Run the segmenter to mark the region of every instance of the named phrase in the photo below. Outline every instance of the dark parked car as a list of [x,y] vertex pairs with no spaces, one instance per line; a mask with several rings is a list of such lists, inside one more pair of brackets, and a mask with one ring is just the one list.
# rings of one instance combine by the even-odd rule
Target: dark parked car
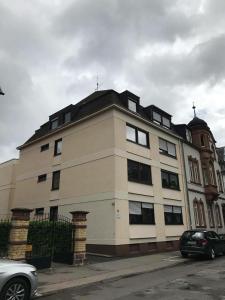
[[216,255],[222,254],[225,255],[225,242],[224,238],[219,236],[216,232],[212,231],[202,230],[188,230],[190,231],[185,231],[182,235],[180,239],[180,251],[182,256],[186,258],[189,254],[192,255],[202,255],[206,256],[211,259],[214,259]]

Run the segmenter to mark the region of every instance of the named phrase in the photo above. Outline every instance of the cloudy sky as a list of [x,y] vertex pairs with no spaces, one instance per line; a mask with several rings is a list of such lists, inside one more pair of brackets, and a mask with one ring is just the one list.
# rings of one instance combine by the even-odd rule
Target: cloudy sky
[[66,0],[22,0],[18,1],[8,0],[0,0],[0,85],[6,94],[0,97],[0,162],[18,156],[16,147],[26,141],[41,124],[47,121],[49,115],[71,103],[75,103],[94,91],[96,86],[96,77],[98,73],[101,89],[114,89],[120,92],[127,89],[140,96],[142,105],[155,104],[173,115],[173,121],[177,123],[189,122],[193,115],[192,102],[196,103],[198,116],[205,119],[214,133],[218,146],[225,145],[225,17],[225,0]]

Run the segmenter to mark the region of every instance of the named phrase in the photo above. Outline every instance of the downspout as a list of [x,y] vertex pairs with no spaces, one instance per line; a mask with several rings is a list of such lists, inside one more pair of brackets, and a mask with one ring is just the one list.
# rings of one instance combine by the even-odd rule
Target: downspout
[[183,144],[185,144],[181,141],[180,140],[181,146],[182,158],[183,162],[184,172],[184,178],[183,182],[186,184],[184,184],[186,193],[187,204],[189,219],[189,226],[191,230],[193,228],[192,224],[191,213],[190,202],[188,190],[188,183],[186,173],[186,167],[185,162],[184,149]]

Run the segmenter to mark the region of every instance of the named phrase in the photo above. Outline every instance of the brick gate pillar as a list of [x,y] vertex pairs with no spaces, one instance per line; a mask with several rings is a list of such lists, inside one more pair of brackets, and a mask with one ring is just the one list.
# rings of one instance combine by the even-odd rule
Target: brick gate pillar
[[11,227],[9,240],[8,257],[9,259],[18,260],[25,260],[25,256],[27,241],[28,228],[29,226],[30,214],[32,210],[24,208],[15,208],[13,209],[12,210]]
[[74,262],[72,262],[76,265],[82,265],[86,259],[86,243],[87,229],[87,219],[86,217],[89,212],[83,211],[75,211],[71,212],[72,216],[72,220],[74,227]]

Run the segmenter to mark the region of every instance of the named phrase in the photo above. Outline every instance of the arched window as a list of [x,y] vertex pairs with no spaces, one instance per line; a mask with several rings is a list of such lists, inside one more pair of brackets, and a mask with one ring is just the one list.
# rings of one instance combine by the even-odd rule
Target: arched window
[[198,227],[200,226],[199,220],[198,207],[198,201],[195,199],[193,202],[193,208],[195,220],[195,224],[197,228]]
[[196,198],[193,202],[193,206],[195,221],[196,227],[204,227],[206,226],[205,217],[204,204],[202,200],[198,201]]
[[210,182],[212,185],[216,185],[215,179],[215,175],[213,163],[211,161],[209,164],[209,174]]
[[205,227],[206,225],[205,217],[204,204],[202,200],[200,200],[198,204],[199,204],[199,217],[200,223],[202,227]]
[[208,212],[209,224],[211,228],[215,227],[214,217],[212,204],[208,204],[207,207]]
[[218,204],[215,205],[216,218],[218,227],[222,227],[222,223],[220,211],[220,208]]

